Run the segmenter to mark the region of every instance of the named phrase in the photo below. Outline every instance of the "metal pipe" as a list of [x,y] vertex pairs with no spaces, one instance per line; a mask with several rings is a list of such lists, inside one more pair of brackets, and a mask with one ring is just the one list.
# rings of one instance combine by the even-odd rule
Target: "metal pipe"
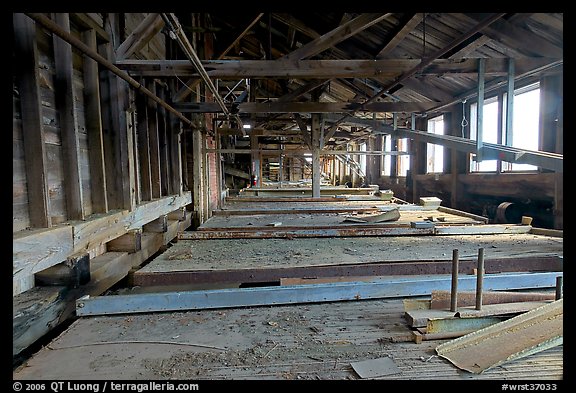
[[162,17],[165,21],[167,25],[173,33],[180,46],[188,58],[194,66],[209,89],[214,96],[214,98],[224,113],[228,116],[229,112],[218,91],[212,82],[201,62],[185,34],[176,16],[172,13],[162,13]]
[[556,300],[558,300],[562,298],[563,296],[563,276],[559,276],[557,277],[556,278]]
[[137,91],[141,92],[154,101],[172,113],[189,126],[193,126],[193,123],[180,112],[158,97],[126,73],[85,44],[80,40],[64,30],[59,26],[44,15],[37,13],[24,13],[47,30],[51,32],[70,44],[106,68],[119,77],[127,82]]
[[459,253],[458,249],[453,250],[452,266],[452,270],[451,293],[451,305],[450,312],[457,312],[458,294],[458,280],[459,258]]
[[482,310],[483,281],[484,275],[484,248],[479,248],[478,253],[477,271],[476,294],[476,307],[475,305],[476,310]]

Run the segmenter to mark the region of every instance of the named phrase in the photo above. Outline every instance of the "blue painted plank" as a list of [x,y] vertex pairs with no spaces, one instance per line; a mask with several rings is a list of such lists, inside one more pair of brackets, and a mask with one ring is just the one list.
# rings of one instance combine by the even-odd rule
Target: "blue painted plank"
[[[274,305],[341,301],[430,295],[433,290],[450,290],[451,275],[427,275],[418,277],[377,279],[369,282],[346,282],[269,287],[152,293],[129,295],[86,297],[77,300],[76,315],[81,316],[190,310],[211,309],[252,306]],[[556,276],[562,276],[562,272],[540,272],[536,273],[515,273],[487,275],[484,279],[484,290],[500,290],[556,287]],[[459,290],[475,290],[476,276],[459,277]]]

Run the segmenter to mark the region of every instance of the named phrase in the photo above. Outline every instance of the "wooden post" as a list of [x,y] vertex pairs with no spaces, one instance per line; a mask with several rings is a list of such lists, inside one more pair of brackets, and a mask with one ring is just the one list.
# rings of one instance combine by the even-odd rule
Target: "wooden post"
[[14,33],[14,43],[15,61],[14,68],[20,99],[26,173],[29,207],[30,226],[36,228],[51,227],[50,206],[47,181],[47,163],[44,141],[44,135],[39,84],[38,53],[36,42],[36,30],[35,23],[22,13],[13,13]]
[[194,129],[192,134],[193,136],[192,152],[193,160],[193,182],[192,186],[193,198],[193,205],[195,214],[193,219],[195,228],[197,227],[205,221],[204,216],[203,196],[204,190],[204,186],[202,172],[202,135],[199,129]]
[[313,113],[312,116],[311,136],[312,146],[312,196],[315,198],[319,198],[321,194],[320,189],[320,179],[321,175],[320,170],[320,165],[321,133],[322,123],[321,114]]
[[476,301],[475,308],[477,310],[481,310],[482,308],[483,287],[484,269],[484,248],[479,248],[478,252],[477,269],[476,297]]
[[458,289],[459,257],[459,253],[458,249],[453,249],[452,266],[452,270],[451,293],[451,303],[450,312],[457,312],[458,302]]
[[478,162],[482,161],[483,137],[483,109],[484,103],[485,83],[485,59],[481,57],[478,61],[478,73],[477,104],[477,124],[476,131],[477,129],[476,140],[476,157]]
[[[170,176],[169,173],[168,136],[167,138],[168,130],[168,126],[166,116],[166,111],[163,107],[157,106],[158,119],[157,122],[158,126],[160,161],[161,193],[163,196],[171,194],[171,185],[169,181]],[[161,86],[157,86],[158,97],[164,100],[165,98],[164,88]]]
[[[159,198],[162,196],[161,189],[162,189],[161,185],[162,181],[160,171],[160,149],[158,125],[158,117],[157,104],[151,100],[147,100],[147,110],[148,130],[149,140],[150,162],[151,192],[152,198]],[[156,85],[153,80],[149,79],[146,82],[146,87],[156,95]]]
[[[56,107],[59,113],[63,153],[64,182],[66,194],[66,200],[67,216],[69,220],[81,220],[85,217],[83,204],[82,185],[80,170],[80,152],[78,136],[78,127],[75,112],[76,112],[72,82],[73,74],[72,51],[71,45],[58,37],[53,35],[55,70],[55,95]],[[55,21],[63,30],[70,32],[69,13],[54,13],[53,17]]]
[[[104,156],[104,152],[100,97],[100,88],[98,68],[98,63],[84,54],[83,59],[84,94],[86,125],[89,148],[90,176],[92,200],[92,211],[95,213],[104,213],[108,212],[108,202],[106,182],[106,174]],[[90,29],[82,32],[82,39],[86,45],[95,50],[97,50],[96,34],[94,29]]]
[[152,200],[152,189],[151,170],[150,159],[149,136],[149,123],[147,109],[146,97],[140,94],[136,94],[136,106],[137,124],[138,136],[137,140],[138,144],[139,166],[140,170],[140,183],[141,199],[144,201],[148,201]]
[[259,150],[258,135],[255,133],[250,133],[250,148],[254,151],[250,154],[252,154],[252,175],[256,177],[256,187],[260,187],[261,183],[261,152],[255,152],[254,150]]

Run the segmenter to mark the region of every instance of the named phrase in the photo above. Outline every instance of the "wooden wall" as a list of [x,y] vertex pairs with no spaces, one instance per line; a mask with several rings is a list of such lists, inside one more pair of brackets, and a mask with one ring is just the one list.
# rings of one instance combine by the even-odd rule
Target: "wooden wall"
[[[182,148],[182,128],[180,122],[152,101],[137,94],[121,79],[23,14],[14,14],[16,71],[13,77],[13,229],[15,248],[13,254],[14,296],[34,287],[34,274],[63,262],[79,251],[90,252],[93,258],[106,251],[106,244],[138,225],[142,226],[191,203],[191,194],[183,191]],[[147,14],[44,14],[113,62],[118,47],[146,20],[155,19],[154,30],[147,36],[139,37],[139,48],[131,56],[140,59],[165,59],[165,36],[157,31],[164,21]],[[166,82],[149,79],[141,82],[167,101],[171,93]],[[37,195],[45,191],[45,202]],[[119,222],[124,222],[123,228],[115,227]]]

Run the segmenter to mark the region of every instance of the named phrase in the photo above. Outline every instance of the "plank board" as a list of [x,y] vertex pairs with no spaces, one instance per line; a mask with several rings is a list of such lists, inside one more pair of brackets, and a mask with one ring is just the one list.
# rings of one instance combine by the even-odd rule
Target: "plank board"
[[94,317],[81,318],[12,373],[14,379],[33,379],[64,380],[76,378],[96,380],[124,379],[143,380],[162,380],[168,378],[184,380],[342,380],[359,378],[350,366],[351,363],[391,355],[402,373],[378,378],[389,380],[445,380],[473,381],[478,380],[546,380],[550,381],[563,379],[563,347],[552,349],[511,362],[504,367],[496,367],[481,374],[463,373],[446,361],[432,356],[439,341],[425,341],[420,344],[387,342],[385,338],[409,333],[402,316],[402,299],[384,299],[347,302],[267,307]]

